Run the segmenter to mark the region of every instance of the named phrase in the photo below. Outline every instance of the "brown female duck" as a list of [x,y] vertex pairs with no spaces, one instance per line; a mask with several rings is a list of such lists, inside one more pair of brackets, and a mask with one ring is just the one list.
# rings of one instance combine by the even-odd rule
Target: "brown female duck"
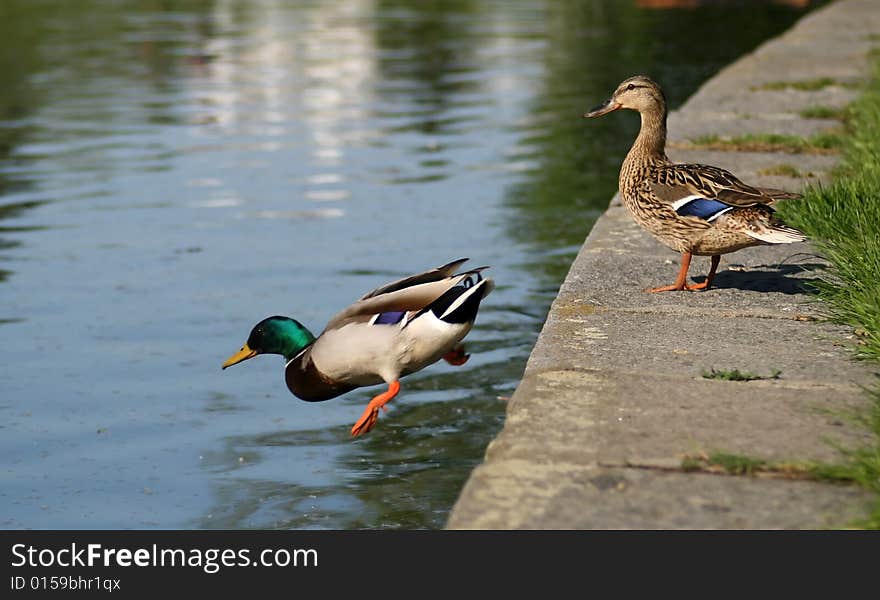
[[[747,185],[726,170],[709,165],[672,163],[665,155],[667,110],[665,96],[657,83],[646,76],[634,76],[622,82],[607,101],[584,115],[588,117],[600,116],[622,108],[638,111],[641,117],[641,130],[622,164],[619,176],[619,188],[623,202],[638,223],[662,243],[682,254],[681,268],[674,284],[652,288],[648,292],[707,289],[712,283],[721,255],[750,246],[799,242],[806,239],[801,232],[780,222],[771,206],[777,200],[799,198],[799,194]],[[706,280],[698,284],[687,285],[687,275],[692,255],[711,256],[711,267]]]

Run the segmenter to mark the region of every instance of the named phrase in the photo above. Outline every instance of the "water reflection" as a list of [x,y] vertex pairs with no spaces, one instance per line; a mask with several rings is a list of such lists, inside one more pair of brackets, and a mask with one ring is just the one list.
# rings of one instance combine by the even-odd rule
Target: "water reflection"
[[[675,106],[719,67],[790,24],[803,12],[769,3],[735,3],[684,10],[647,10],[614,0],[414,3],[401,0],[314,1],[80,2],[5,0],[0,7],[0,32],[8,46],[0,71],[0,330],[17,345],[0,345],[0,360],[9,367],[0,380],[0,449],[9,464],[0,474],[0,499],[5,527],[441,527],[462,483],[497,430],[550,302],[579,244],[613,192],[619,163],[638,123],[625,118],[584,125],[579,116],[626,75],[645,71],[662,79]],[[491,265],[497,285],[467,340],[473,358],[461,369],[439,364],[404,380],[402,393],[366,439],[351,441],[348,431],[374,390],[360,390],[326,403],[301,403],[285,391],[279,361],[257,359],[247,373],[220,373],[219,364],[259,317],[289,313],[318,331],[334,312],[378,284],[460,256]],[[693,51],[695,29],[714,44]]]

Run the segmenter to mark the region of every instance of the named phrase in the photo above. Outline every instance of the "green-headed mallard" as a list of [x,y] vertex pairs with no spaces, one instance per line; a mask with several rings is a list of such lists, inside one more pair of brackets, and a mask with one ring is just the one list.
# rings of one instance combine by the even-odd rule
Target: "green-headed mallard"
[[492,280],[481,276],[482,267],[455,274],[456,270],[468,259],[463,258],[431,270],[394,281],[368,293],[333,317],[317,338],[299,322],[289,317],[274,316],[264,319],[253,328],[245,345],[222,365],[223,369],[261,354],[280,354],[286,358],[285,376],[287,387],[298,398],[308,401],[328,400],[357,388],[386,382],[389,389],[373,398],[350,432],[355,436],[369,431],[377,421],[378,410],[399,393],[401,377],[418,371],[442,358],[454,365],[464,364],[468,358],[460,342],[472,328],[482,299],[495,288]]
[[[672,163],[665,154],[667,109],[664,93],[656,82],[645,76],[634,76],[623,81],[607,101],[584,115],[588,117],[600,116],[622,108],[638,111],[641,117],[641,130],[622,164],[619,176],[619,188],[623,202],[638,223],[662,243],[683,254],[679,273],[675,284],[648,289],[649,292],[707,289],[712,283],[721,255],[754,245],[790,243],[804,241],[805,237],[800,231],[784,225],[776,218],[770,205],[777,200],[796,198],[800,195],[781,190],[753,187],[742,182],[728,171],[709,165]],[[692,255],[712,256],[710,271],[705,281],[699,284],[687,285],[687,274]]]

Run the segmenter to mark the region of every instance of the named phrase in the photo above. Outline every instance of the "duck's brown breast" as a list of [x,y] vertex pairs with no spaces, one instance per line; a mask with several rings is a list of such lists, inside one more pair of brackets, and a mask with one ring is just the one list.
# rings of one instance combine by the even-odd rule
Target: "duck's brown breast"
[[348,392],[359,386],[336,382],[327,377],[317,369],[309,353],[305,352],[291,360],[285,368],[285,379],[288,389],[297,397],[302,400],[312,402],[328,400]]

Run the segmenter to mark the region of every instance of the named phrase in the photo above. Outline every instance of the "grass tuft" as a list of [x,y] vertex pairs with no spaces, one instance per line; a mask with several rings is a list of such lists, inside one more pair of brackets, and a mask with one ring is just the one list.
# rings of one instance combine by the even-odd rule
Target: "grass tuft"
[[760,470],[764,470],[769,466],[766,461],[745,456],[725,453],[714,453],[708,457],[710,463],[720,466],[728,473],[735,475],[752,475]]
[[769,90],[774,91],[792,89],[800,91],[817,91],[831,86],[854,87],[855,84],[847,82],[841,82],[829,77],[824,77],[807,80],[791,81],[777,81],[769,82],[750,88],[754,91],[761,90]]
[[723,137],[716,135],[701,136],[692,140],[690,145],[713,150],[763,152],[774,152],[826,154],[839,152],[844,140],[839,131],[828,131],[808,137],[780,134],[750,134],[732,137]]
[[708,371],[703,371],[702,378],[730,381],[748,381],[770,379],[780,379],[781,371],[774,368],[769,376],[763,376],[748,372],[736,369],[730,370],[717,370],[713,368]]
[[792,165],[788,164],[778,164],[759,170],[757,174],[765,176],[783,176],[793,178],[800,178],[813,176],[812,172],[804,173]]
[[808,119],[832,119],[844,121],[847,118],[848,112],[846,108],[837,108],[817,105],[805,108],[798,112],[800,117]]

